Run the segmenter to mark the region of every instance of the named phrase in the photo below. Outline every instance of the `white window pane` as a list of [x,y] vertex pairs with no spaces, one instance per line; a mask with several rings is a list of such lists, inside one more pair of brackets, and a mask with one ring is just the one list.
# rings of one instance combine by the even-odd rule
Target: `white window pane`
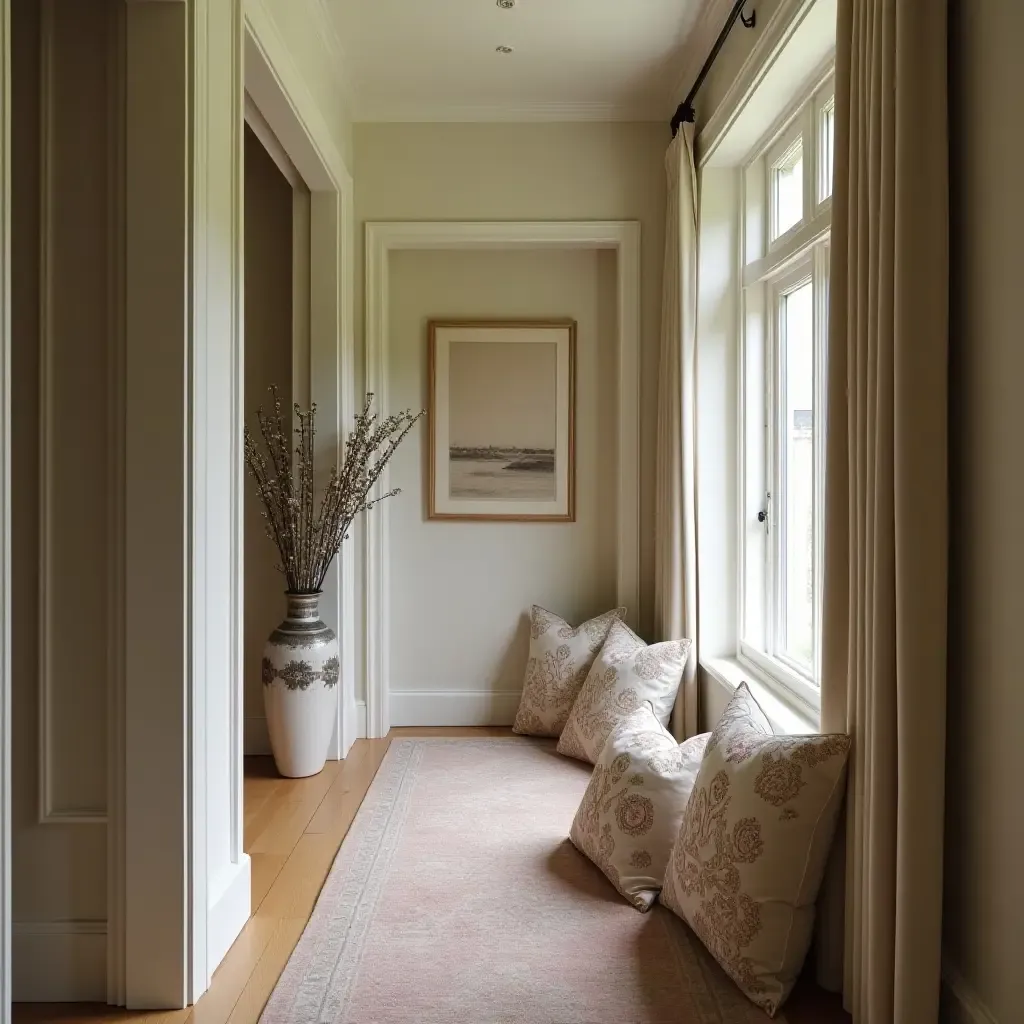
[[780,557],[780,645],[785,656],[813,675],[815,662],[814,477],[814,360],[812,283],[808,282],[783,297],[782,320],[782,364],[784,402],[782,412],[782,533]]
[[832,194],[833,188],[834,156],[834,132],[835,114],[834,105],[830,104],[823,112],[822,127],[822,178],[819,199],[823,200]]
[[772,170],[772,186],[775,217],[772,240],[776,239],[802,220],[803,216],[803,173],[802,144],[798,142]]

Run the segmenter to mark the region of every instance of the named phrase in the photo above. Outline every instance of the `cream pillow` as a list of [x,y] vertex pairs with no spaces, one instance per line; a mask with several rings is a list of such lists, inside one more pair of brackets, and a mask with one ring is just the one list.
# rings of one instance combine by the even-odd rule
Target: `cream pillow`
[[664,725],[668,723],[681,681],[683,670],[690,647],[690,640],[671,641],[648,646],[625,623],[614,621],[605,643],[593,665],[573,706],[557,747],[558,752],[592,763],[596,762],[615,723],[625,715],[637,709],[645,701],[650,701],[658,720]]
[[648,911],[661,887],[674,842],[699,769],[709,734],[694,737],[680,745],[661,724],[647,701],[640,709],[617,721],[598,760],[582,802],[571,826],[570,837],[573,844],[602,870],[618,891],[640,911]]
[[842,799],[850,738],[842,734],[777,736],[745,684],[740,684],[712,734],[672,854],[661,895],[662,902],[686,920],[721,965],[752,1001],[774,1016],[790,992],[806,957],[813,927],[814,905],[826,864]]
[[591,667],[611,628],[625,614],[626,608],[618,608],[587,621],[575,628],[558,616],[534,604],[531,615],[531,644],[520,704],[512,730],[520,734],[548,737],[558,737]]

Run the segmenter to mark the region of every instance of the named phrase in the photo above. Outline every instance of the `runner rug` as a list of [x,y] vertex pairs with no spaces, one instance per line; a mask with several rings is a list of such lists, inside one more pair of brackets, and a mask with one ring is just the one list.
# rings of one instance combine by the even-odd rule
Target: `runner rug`
[[263,1024],[762,1024],[766,1015],[745,1000],[682,922],[659,905],[642,915],[620,897],[598,869],[572,847],[566,837],[589,778],[587,766],[557,755],[550,742],[512,738],[394,740],[337,856],[308,925],[262,1015]]

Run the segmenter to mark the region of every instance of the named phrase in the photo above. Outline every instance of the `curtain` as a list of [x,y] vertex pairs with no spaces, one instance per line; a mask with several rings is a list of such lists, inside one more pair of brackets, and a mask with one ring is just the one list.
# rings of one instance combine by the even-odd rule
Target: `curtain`
[[693,145],[693,125],[684,122],[666,153],[667,190],[666,229],[657,411],[655,542],[655,626],[659,640],[689,638],[693,642],[672,720],[672,730],[679,740],[698,733],[696,514],[695,501],[695,398],[697,269],[697,189]]
[[845,928],[833,904],[822,917],[819,950],[842,948],[843,999],[857,1024],[933,1024],[937,1020],[940,974],[946,676],[947,496],[948,197],[946,0],[839,0],[836,69],[836,118],[831,266],[822,691],[822,730],[848,730],[853,737],[845,827]]

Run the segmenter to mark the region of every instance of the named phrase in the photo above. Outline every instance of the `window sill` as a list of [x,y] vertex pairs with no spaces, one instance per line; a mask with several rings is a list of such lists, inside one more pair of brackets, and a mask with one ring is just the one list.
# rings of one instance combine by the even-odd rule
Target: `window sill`
[[729,698],[741,682],[746,682],[751,692],[766,715],[777,735],[817,733],[819,729],[818,721],[806,710],[798,708],[783,699],[776,689],[757,677],[756,673],[733,658],[708,658],[701,660],[700,665],[706,674],[711,685],[719,686]]

